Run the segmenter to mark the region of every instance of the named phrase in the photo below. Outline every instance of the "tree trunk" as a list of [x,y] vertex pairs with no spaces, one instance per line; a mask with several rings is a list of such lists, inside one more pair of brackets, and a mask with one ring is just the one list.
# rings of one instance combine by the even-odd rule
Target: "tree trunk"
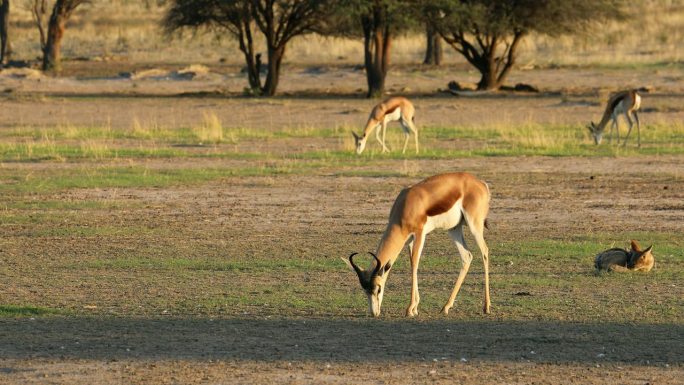
[[268,47],[268,62],[267,66],[268,70],[265,83],[262,89],[263,94],[267,96],[274,96],[276,92],[279,81],[279,76],[281,64],[285,53],[285,46],[283,45],[279,47]]
[[433,65],[437,66],[441,65],[443,56],[442,40],[440,36],[434,28],[430,24],[426,24],[426,51],[424,60],[422,64],[429,65]]
[[477,85],[477,90],[496,90],[500,88],[502,84],[498,79],[499,79],[496,72],[496,68],[494,63],[493,58],[483,57],[481,59],[481,65],[477,67],[481,74],[481,78]]
[[376,48],[378,44],[378,34],[376,31],[375,38],[369,37],[365,39],[364,45],[365,53],[365,61],[364,63],[366,72],[368,89],[367,96],[369,98],[379,98],[384,94],[384,90],[386,74],[382,67],[382,60],[381,62],[382,55],[381,48]]
[[7,63],[9,58],[8,45],[9,47],[9,24],[10,4],[10,0],[0,0],[0,65],[3,65]]
[[252,94],[261,94],[261,81],[260,77],[261,63],[261,54],[255,54],[252,34],[249,23],[244,23],[243,25],[239,25],[240,31],[238,38],[240,49],[243,53],[245,60],[249,86]]
[[54,8],[49,21],[47,32],[47,40],[43,56],[43,71],[48,71],[61,72],[61,43],[65,29],[67,15],[60,1],[58,0]]
[[368,88],[367,97],[372,98],[382,97],[385,91],[385,81],[389,66],[391,39],[389,27],[385,20],[384,9],[378,8],[373,10],[373,14],[362,17],[362,23],[364,34],[364,64],[366,72]]

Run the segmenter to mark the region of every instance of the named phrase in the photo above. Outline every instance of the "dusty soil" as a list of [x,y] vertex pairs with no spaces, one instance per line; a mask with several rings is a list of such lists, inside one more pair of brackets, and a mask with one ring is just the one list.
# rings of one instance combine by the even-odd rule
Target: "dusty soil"
[[[607,158],[470,158],[447,160],[383,160],[366,167],[368,171],[400,173],[392,177],[344,176],[355,167],[345,164],[318,169],[307,175],[231,178],[196,185],[159,188],[104,188],[67,190],[36,197],[29,194],[11,199],[73,202],[89,200],[112,204],[104,209],[60,212],[63,217],[29,222],[3,221],[3,238],[0,244],[0,304],[29,304],[65,310],[63,315],[0,319],[0,384],[27,384],[344,383],[482,383],[677,384],[684,376],[684,328],[680,320],[684,295],[681,277],[642,281],[631,297],[609,296],[595,317],[568,308],[539,318],[523,315],[507,302],[512,289],[494,291],[492,316],[480,315],[477,300],[481,283],[476,265],[467,281],[463,301],[444,319],[429,299],[453,282],[455,272],[422,271],[426,298],[416,321],[402,318],[408,282],[406,271],[397,271],[382,320],[366,320],[362,306],[327,307],[316,295],[330,292],[359,295],[356,281],[341,263],[339,272],[302,271],[233,271],[82,268],[80,264],[144,255],[150,258],[223,258],[260,262],[280,255],[295,256],[305,262],[334,259],[376,244],[397,191],[426,174],[457,170],[468,170],[489,182],[493,196],[488,241],[492,249],[493,282],[542,271],[561,277],[590,274],[590,258],[565,267],[532,260],[517,270],[496,256],[498,245],[517,240],[565,240],[589,233],[611,233],[619,243],[621,234],[640,231],[684,234],[684,156],[640,156]],[[265,101],[215,96],[172,97],[117,95],[94,96],[103,85],[68,78],[60,85],[21,84],[22,92],[3,100],[0,130],[24,124],[49,127],[62,123],[78,125],[109,124],[115,129],[130,127],[132,117],[177,128],[195,123],[202,108],[217,112],[226,126],[267,128],[343,125],[358,126],[364,122],[369,101],[347,97],[291,97]],[[541,74],[561,77],[559,89],[579,88],[571,97],[550,93],[539,96],[496,95],[474,98],[417,96],[421,122],[426,125],[534,121],[576,123],[601,114],[593,84],[600,76],[591,72],[572,77],[565,73]],[[116,161],[153,168],[236,168],[249,166],[250,160],[170,159]],[[619,313],[620,301],[651,302],[655,297],[677,304],[662,322],[646,309],[650,322],[641,323],[638,316]],[[594,286],[533,294],[571,300],[605,290],[620,290],[619,282],[592,281]],[[239,296],[274,296],[279,291],[317,303],[311,308],[276,304],[232,301]],[[658,82],[660,103],[675,106],[682,101],[681,84],[669,82],[667,76],[655,74],[648,82]],[[27,174],[67,167],[97,167],[98,163],[5,163],[1,167],[25,170]],[[292,152],[293,141],[286,139],[270,143],[244,142],[236,144],[278,154]],[[643,113],[643,121],[681,122],[682,106]],[[178,94],[185,86],[156,80],[138,87],[163,93]],[[130,229],[102,236],[58,232],[76,228]],[[448,240],[437,236],[426,254],[452,253]],[[223,295],[224,301],[216,308],[200,304]],[[313,146],[324,148],[334,145],[324,139]],[[632,75],[624,74],[616,82],[632,82]],[[612,88],[611,76],[599,85]],[[191,91],[211,89],[206,83]],[[501,114],[491,114],[493,103]]]

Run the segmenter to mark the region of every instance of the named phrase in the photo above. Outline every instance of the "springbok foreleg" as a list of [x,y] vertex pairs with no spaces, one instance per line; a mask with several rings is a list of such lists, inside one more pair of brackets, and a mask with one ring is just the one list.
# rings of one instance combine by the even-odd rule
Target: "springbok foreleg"
[[378,123],[375,127],[376,139],[379,144],[383,147],[383,153],[384,151],[385,145],[383,139],[382,137],[381,139],[383,125],[382,123]]
[[469,250],[467,249],[463,232],[463,225],[464,221],[463,218],[458,225],[447,232],[456,245],[461,259],[461,268],[453,290],[448,300],[441,310],[443,314],[447,315],[450,309],[452,308],[457,295],[468,272],[473,257]]
[[410,317],[418,315],[418,310],[417,310],[420,299],[418,288],[418,267],[425,239],[425,234],[421,233],[415,234],[412,247],[410,247],[411,251],[411,266],[412,274],[411,297],[410,303],[406,310],[406,316]]
[[386,132],[386,123],[383,119],[382,123],[381,121],[376,128],[376,138],[378,142],[382,145],[382,152],[389,152],[389,150],[386,146],[385,142]]

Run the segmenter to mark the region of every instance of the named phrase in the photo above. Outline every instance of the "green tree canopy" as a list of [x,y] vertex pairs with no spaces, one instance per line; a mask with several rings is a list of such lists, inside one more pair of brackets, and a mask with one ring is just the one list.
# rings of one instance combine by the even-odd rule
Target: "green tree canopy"
[[448,44],[458,52],[482,74],[478,86],[479,90],[498,89],[503,83],[513,67],[521,40],[529,33],[534,32],[555,36],[566,34],[572,34],[587,30],[601,21],[622,17],[619,0],[425,0],[421,2],[428,22],[432,23]]
[[[331,10],[329,6],[330,0],[171,0],[171,5],[162,23],[168,32],[188,28],[197,29],[204,28],[227,32],[237,39],[241,51],[245,58],[249,84],[253,92],[270,96],[275,94],[279,80],[280,70],[286,47],[293,38],[316,30],[317,26],[325,21]],[[257,31],[263,35],[266,43],[268,61],[265,84],[261,83],[261,54],[257,53],[254,46],[254,35]]]

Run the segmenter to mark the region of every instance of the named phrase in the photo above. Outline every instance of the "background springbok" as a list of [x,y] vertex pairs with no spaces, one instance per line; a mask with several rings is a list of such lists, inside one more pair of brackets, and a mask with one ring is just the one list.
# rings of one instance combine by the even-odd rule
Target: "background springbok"
[[358,136],[355,132],[351,132],[355,139],[356,153],[361,154],[365,147],[368,137],[375,128],[376,130],[376,139],[382,146],[382,151],[387,152],[390,150],[385,145],[386,127],[389,122],[399,121],[404,131],[405,136],[405,140],[402,153],[405,153],[407,147],[411,131],[415,135],[415,141],[416,153],[419,153],[418,135],[418,131],[414,123],[415,115],[414,117],[415,110],[413,105],[406,97],[392,97],[378,104],[372,109],[364,130],[362,136]]
[[640,123],[637,112],[640,107],[641,97],[635,90],[617,92],[609,100],[601,120],[597,126],[593,121],[587,127],[592,135],[596,145],[600,144],[602,140],[604,129],[610,119],[611,123],[609,142],[612,142],[613,129],[615,129],[617,136],[617,144],[619,145],[620,139],[618,123],[617,119],[620,115],[624,115],[629,125],[628,132],[623,143],[624,147],[632,130],[633,124],[629,114],[632,114],[637,124],[638,145],[640,148]]
[[435,229],[445,229],[456,244],[462,263],[458,277],[451,295],[441,310],[446,315],[453,304],[466,275],[473,257],[466,246],[462,226],[468,225],[482,254],[485,280],[484,313],[490,313],[490,306],[488,264],[488,250],[483,234],[489,208],[490,194],[488,184],[467,173],[448,173],[430,177],[400,192],[391,209],[387,227],[380,241],[376,254],[372,254],[373,260],[367,270],[360,269],[352,260],[356,253],[349,256],[349,263],[357,274],[361,285],[368,297],[369,313],[377,318],[380,314],[385,284],[391,268],[407,241],[409,242],[409,247],[412,275],[411,299],[405,316],[414,316],[418,314],[419,297],[417,271],[426,235]]

